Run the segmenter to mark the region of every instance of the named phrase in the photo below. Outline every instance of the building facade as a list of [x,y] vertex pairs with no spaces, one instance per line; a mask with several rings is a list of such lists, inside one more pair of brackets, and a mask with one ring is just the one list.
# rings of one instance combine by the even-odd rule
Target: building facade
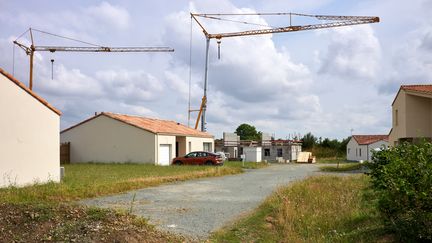
[[59,144],[60,118],[61,112],[52,106],[4,70],[0,69],[0,108],[1,112],[0,125],[0,187],[15,186],[22,186],[34,183],[44,183],[49,181],[60,182],[60,153]]
[[353,135],[349,141],[347,145],[347,150],[346,152],[347,160],[352,161],[371,161],[372,159],[373,151],[378,149],[387,148],[389,145],[388,139],[388,135]]
[[404,141],[415,142],[424,139],[430,141],[432,137],[432,85],[402,85],[399,90],[392,104],[392,128],[389,135],[389,139],[390,145],[395,146]]
[[121,163],[149,163],[159,165],[170,165],[173,158],[184,155],[192,151],[207,151],[212,152],[214,149],[214,140],[212,135],[188,127],[176,122],[128,115],[118,114],[107,112],[102,112],[61,132],[61,143],[70,142],[70,159],[71,163],[89,162],[99,162],[108,163],[112,162]]

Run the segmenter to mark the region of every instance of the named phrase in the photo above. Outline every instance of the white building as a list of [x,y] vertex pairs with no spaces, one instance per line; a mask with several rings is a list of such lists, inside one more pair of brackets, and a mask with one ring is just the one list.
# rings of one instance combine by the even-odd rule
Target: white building
[[349,141],[347,145],[347,160],[354,161],[361,161],[359,160],[367,161],[371,161],[372,157],[372,151],[376,149],[384,147],[386,148],[389,146],[388,135],[353,135]]
[[70,142],[70,159],[71,163],[84,162],[105,162],[103,163],[115,162],[150,163],[158,165],[169,165],[174,157],[181,156],[192,151],[208,151],[213,152],[214,146],[214,139],[212,135],[188,127],[176,122],[142,117],[118,114],[106,112],[102,112],[84,121],[62,131],[60,137],[62,143]]
[[29,185],[36,182],[41,183],[51,181],[58,182],[60,179],[60,161],[59,142],[60,120],[61,112],[52,106],[12,76],[0,68],[0,108],[1,112],[0,121],[0,187]]

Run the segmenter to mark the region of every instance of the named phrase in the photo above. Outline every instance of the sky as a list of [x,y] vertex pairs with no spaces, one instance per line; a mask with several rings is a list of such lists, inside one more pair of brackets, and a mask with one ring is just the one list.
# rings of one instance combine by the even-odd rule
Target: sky
[[[205,48],[205,37],[196,23],[191,22],[190,13],[229,13],[290,12],[310,14],[380,16],[380,23],[317,30],[221,39],[221,59],[217,59],[217,43],[212,39],[210,46],[208,81],[207,130],[217,138],[222,137],[222,132],[233,132],[242,123],[252,124],[259,130],[283,139],[312,132],[315,136],[342,139],[354,134],[387,134],[391,128],[391,104],[401,84],[424,84],[432,81],[432,19],[428,16],[432,9],[432,0],[365,0],[361,1],[347,0],[278,0],[256,1],[251,0],[149,1],[124,0],[120,1],[58,1],[50,0],[28,1],[20,0],[12,1],[0,0],[0,67],[28,85],[29,59],[21,49],[13,47],[12,42],[30,27],[52,33],[106,46],[169,46],[176,50],[172,53],[62,53],[37,52],[35,56],[34,91],[62,111],[61,128],[66,128],[103,111],[173,120],[188,125],[189,86],[191,109],[198,109],[203,95]],[[260,27],[221,21],[203,21],[210,33],[226,32]],[[78,46],[82,44],[34,32],[35,45]],[[289,20],[285,17],[271,17],[249,16],[237,20],[273,26],[287,26]],[[30,36],[24,35],[18,40],[28,45]],[[303,24],[304,19],[293,18],[293,24]],[[197,113],[193,113],[190,123],[193,127]],[[50,59],[55,59],[52,71]]]

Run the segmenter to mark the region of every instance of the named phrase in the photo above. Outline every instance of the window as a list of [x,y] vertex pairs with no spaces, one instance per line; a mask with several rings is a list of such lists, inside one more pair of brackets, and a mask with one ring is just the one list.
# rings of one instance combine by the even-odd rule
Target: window
[[398,111],[396,108],[395,113],[395,126],[398,126]]
[[349,155],[350,151],[350,148],[347,148],[347,152]]
[[192,146],[190,140],[188,144],[189,148],[189,152],[192,152]]
[[203,150],[207,152],[211,152],[212,150],[212,144],[207,142],[204,142],[203,145]]
[[264,156],[270,156],[270,149],[264,149]]
[[185,156],[189,157],[196,157],[196,153],[194,152],[192,153],[190,153]]
[[277,151],[277,157],[283,157],[283,152],[282,148],[278,148]]
[[356,147],[356,158],[358,155],[358,149]]
[[359,156],[361,157],[362,156],[361,153],[361,147],[359,150]]

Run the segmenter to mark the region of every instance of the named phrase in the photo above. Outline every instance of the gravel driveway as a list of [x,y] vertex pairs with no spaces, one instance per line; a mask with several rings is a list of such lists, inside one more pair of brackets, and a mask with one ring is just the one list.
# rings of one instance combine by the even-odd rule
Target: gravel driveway
[[295,180],[301,179],[313,174],[319,170],[317,166],[312,164],[276,164],[262,169],[248,170],[244,174],[200,179],[132,191],[126,193],[81,201],[85,205],[109,208],[129,210],[134,196],[132,213],[149,219],[150,223],[154,224],[157,228],[197,239],[204,239],[213,231],[233,221],[241,215],[255,208],[279,186],[284,185]]

